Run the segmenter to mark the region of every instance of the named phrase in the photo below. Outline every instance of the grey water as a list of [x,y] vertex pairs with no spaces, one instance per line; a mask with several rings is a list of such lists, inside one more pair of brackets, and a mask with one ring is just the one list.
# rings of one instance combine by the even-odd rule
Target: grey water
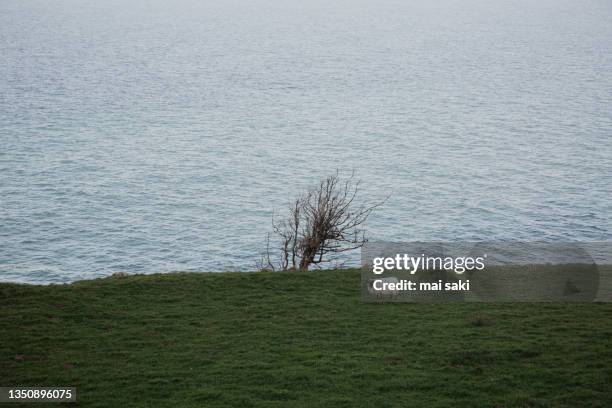
[[55,0],[4,0],[0,2],[0,281],[39,283],[65,282],[108,275],[114,272],[143,273],[186,271],[253,271],[275,211],[280,212],[291,197],[335,169],[354,170],[363,183],[364,199],[391,198],[368,222],[368,237],[385,241],[436,240],[609,241],[612,237],[612,3],[608,0],[436,0],[222,0]]

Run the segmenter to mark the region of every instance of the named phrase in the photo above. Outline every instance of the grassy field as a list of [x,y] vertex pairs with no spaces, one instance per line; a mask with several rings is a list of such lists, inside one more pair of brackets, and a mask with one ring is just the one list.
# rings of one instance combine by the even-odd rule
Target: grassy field
[[612,407],[612,304],[367,304],[360,302],[358,270],[299,273],[245,273],[201,274],[189,273],[111,278],[58,286],[0,285],[0,386],[77,386],[79,406],[96,407],[236,407],[423,406],[507,407],[567,406]]

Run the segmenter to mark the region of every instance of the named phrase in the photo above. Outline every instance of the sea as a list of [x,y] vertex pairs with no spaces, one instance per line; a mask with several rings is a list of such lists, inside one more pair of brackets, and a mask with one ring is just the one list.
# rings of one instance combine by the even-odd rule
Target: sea
[[[127,273],[254,271],[265,247],[273,216],[282,217],[291,199],[334,171],[361,180],[359,200],[374,202],[389,198],[367,221],[367,238],[380,241],[544,241],[583,242],[612,240],[612,5],[609,0],[172,0],[1,0],[0,5],[0,281],[49,284]],[[359,250],[341,260],[346,266],[359,265]]]

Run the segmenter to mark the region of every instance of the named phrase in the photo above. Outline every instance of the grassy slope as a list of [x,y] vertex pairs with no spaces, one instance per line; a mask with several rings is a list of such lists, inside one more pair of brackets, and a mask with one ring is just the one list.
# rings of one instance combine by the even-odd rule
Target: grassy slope
[[612,406],[612,304],[364,304],[359,301],[359,271],[326,271],[309,273],[197,274],[150,275],[89,281],[63,286],[0,285],[0,385],[77,385],[80,406],[208,406],[374,406]]

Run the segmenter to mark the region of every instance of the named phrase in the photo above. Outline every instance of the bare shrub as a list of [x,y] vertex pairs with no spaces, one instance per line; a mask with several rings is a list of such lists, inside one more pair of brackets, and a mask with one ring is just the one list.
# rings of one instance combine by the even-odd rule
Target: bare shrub
[[[365,234],[365,222],[375,209],[384,203],[387,199],[374,204],[360,203],[356,201],[359,191],[360,181],[355,179],[354,172],[344,180],[337,170],[303,194],[294,199],[289,206],[287,215],[282,218],[272,217],[273,235],[278,241],[274,248],[270,247],[270,234],[266,242],[266,251],[260,262],[260,269],[273,270],[308,270],[310,266],[337,261],[338,254],[362,247],[367,241]],[[272,249],[278,249],[277,262],[272,262]]]

